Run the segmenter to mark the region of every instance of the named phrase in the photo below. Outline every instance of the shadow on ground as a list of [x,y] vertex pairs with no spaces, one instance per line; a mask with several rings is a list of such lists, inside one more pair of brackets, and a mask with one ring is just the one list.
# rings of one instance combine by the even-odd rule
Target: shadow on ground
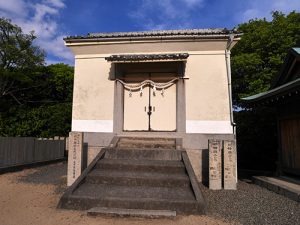
[[63,193],[66,189],[67,188],[66,184],[67,174],[67,163],[65,162],[60,162],[62,163],[57,163],[43,166],[34,168],[34,172],[25,175],[18,178],[17,182],[36,184],[54,185],[56,186],[55,193],[59,194]]

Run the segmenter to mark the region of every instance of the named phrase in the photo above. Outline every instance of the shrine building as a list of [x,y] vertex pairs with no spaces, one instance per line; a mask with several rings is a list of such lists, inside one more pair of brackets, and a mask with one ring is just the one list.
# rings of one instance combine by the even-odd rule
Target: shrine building
[[84,136],[84,143],[87,147],[87,166],[101,149],[109,145],[114,137],[135,137],[176,138],[181,140],[181,145],[187,151],[199,183],[202,179],[202,172],[206,159],[202,152],[208,149],[208,139],[235,140],[235,127],[232,110],[230,51],[240,38],[240,34],[235,31],[224,29],[195,29],[191,30],[175,30],[136,32],[91,33],[85,36],[72,36],[64,38],[65,44],[75,54],[75,68],[72,117],[72,132],[82,132]]

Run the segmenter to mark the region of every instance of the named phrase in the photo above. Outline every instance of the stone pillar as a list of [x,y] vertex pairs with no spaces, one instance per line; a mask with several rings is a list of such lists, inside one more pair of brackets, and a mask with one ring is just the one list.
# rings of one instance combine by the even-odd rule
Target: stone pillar
[[224,151],[223,149],[224,155],[224,189],[236,190],[237,188],[237,166],[236,168],[237,163],[236,144],[237,143],[233,140],[229,141],[230,140],[225,140],[224,143]]
[[66,142],[65,147],[65,149],[68,153],[69,147],[69,137],[66,137],[65,140],[65,144]]
[[68,158],[68,162],[67,181],[67,186],[71,186],[74,182],[80,175],[82,171],[82,165],[83,145],[83,133],[81,132],[70,132],[69,135]]
[[220,140],[209,140],[209,189],[215,190],[219,190],[222,189],[222,158],[221,160],[222,154],[222,148],[221,150],[222,144],[221,146],[222,141]]

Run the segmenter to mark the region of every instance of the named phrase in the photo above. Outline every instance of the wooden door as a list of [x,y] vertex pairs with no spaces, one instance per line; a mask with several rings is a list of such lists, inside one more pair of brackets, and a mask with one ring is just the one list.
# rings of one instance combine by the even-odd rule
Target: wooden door
[[174,84],[166,89],[165,88],[163,92],[159,90],[155,92],[155,94],[151,93],[150,102],[151,107],[152,105],[152,113],[150,119],[150,124],[151,130],[156,131],[175,131],[176,129],[176,84]]
[[126,89],[124,89],[124,128],[123,126],[124,131],[148,131],[149,125],[149,118],[147,113],[149,102],[149,87],[144,87],[142,94],[140,94],[140,91],[132,91],[130,94],[130,90]]
[[292,172],[292,173],[300,175],[300,118],[290,118],[292,119],[288,119],[280,120],[281,140],[281,153],[283,168],[288,170],[286,171],[288,172]]
[[[153,83],[144,86],[141,95],[140,89],[130,92],[130,90],[125,88],[124,91],[124,122],[123,131],[176,131],[176,82],[162,91],[158,89],[154,91]],[[127,74],[124,80],[132,85],[139,84],[133,82],[141,82],[147,80],[151,80],[154,82],[162,84],[174,79],[175,75],[172,73],[151,73],[145,74],[138,73],[134,74]]]

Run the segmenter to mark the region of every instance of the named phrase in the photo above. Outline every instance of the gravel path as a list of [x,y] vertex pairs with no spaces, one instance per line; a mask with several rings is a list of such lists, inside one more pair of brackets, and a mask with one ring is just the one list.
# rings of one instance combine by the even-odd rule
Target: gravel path
[[238,191],[231,191],[227,190],[213,191],[202,185],[200,185],[208,205],[208,214],[217,218],[224,218],[228,221],[236,221],[244,225],[251,224],[258,224],[287,225],[300,224],[300,204],[287,198],[260,187],[254,184],[241,181],[238,182]]
[[39,167],[35,168],[33,173],[30,173],[25,176],[22,176],[18,177],[17,182],[27,183],[32,184],[40,184],[51,185],[55,185],[55,193],[60,194],[61,194],[67,189],[66,185],[67,179],[67,162],[60,162],[62,163],[57,163]]
[[[205,186],[201,185],[200,187],[206,199],[208,207],[208,216],[215,219],[220,222],[225,220],[229,223],[246,224],[262,224],[283,225],[287,224],[291,225],[296,224],[300,224],[300,204],[296,202],[256,185],[242,181],[239,181],[237,191],[230,191],[226,190],[214,191],[210,190]],[[19,183],[39,185],[54,185],[55,194],[61,195],[66,189],[66,183],[67,163],[59,163],[36,168],[30,173],[26,173],[22,176],[18,176],[16,180]]]

